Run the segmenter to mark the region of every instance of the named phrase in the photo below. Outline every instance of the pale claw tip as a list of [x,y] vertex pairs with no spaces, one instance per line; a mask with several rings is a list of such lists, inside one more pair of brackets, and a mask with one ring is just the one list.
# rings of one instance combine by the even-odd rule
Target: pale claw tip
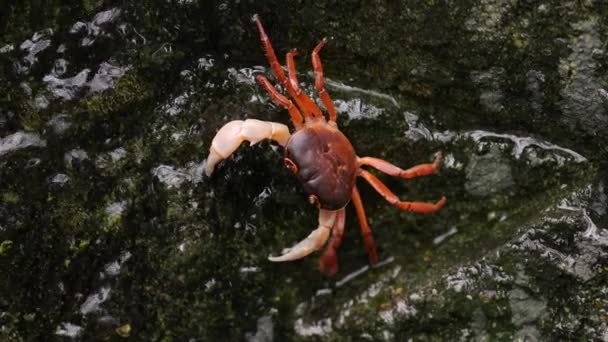
[[206,161],[204,165],[203,164],[204,171],[204,175],[205,173],[206,177],[211,177],[212,174],[214,170],[214,166],[208,165]]
[[207,177],[211,177],[210,176],[213,170],[209,170],[209,168],[207,166],[207,160],[206,158],[203,162],[202,169],[203,167],[204,173]]
[[300,259],[314,252],[326,242],[329,236],[330,228],[323,226],[321,226],[312,232],[311,232],[309,236],[292,247],[284,251],[282,255],[275,257],[269,256],[268,259],[273,262],[277,262],[290,261]]
[[297,259],[294,259],[290,258],[290,256],[286,254],[279,256],[268,256],[268,260],[272,262],[281,262],[295,260]]
[[268,260],[272,262],[279,262],[283,260],[278,260],[281,258],[279,257],[268,256]]

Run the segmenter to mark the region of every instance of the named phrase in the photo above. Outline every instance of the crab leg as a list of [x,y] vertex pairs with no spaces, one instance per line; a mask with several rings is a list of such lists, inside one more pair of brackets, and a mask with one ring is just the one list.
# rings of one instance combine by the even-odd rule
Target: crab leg
[[289,81],[294,91],[293,97],[298,105],[302,110],[307,120],[312,118],[316,119],[323,118],[323,116],[320,110],[316,105],[306,94],[302,92],[298,80],[295,66],[294,57],[298,55],[296,48],[287,53],[286,62],[289,74]]
[[438,211],[446,202],[446,198],[442,197],[437,203],[411,202],[400,201],[398,197],[393,193],[377,178],[373,174],[361,169],[359,175],[363,177],[368,183],[392,205],[402,210],[424,213],[432,213]]
[[257,75],[256,79],[265,89],[269,94],[272,100],[279,105],[285,108],[290,114],[293,123],[296,129],[301,128],[303,120],[302,116],[296,106],[294,106],[292,102],[276,90],[273,85],[269,82],[267,78],[262,75]]
[[371,157],[363,157],[358,159],[360,165],[366,165],[371,166],[391,176],[408,179],[420,176],[424,176],[434,174],[438,172],[442,160],[442,156],[441,152],[438,152],[433,163],[423,164],[417,165],[405,170],[402,169],[382,159]]
[[352,190],[352,201],[356,211],[360,224],[361,228],[361,232],[368,254],[371,265],[378,263],[378,258],[374,241],[371,229],[367,221],[364,209],[360,195],[356,186]]
[[268,259],[274,262],[279,262],[295,260],[305,257],[318,249],[326,242],[329,237],[331,228],[334,224],[338,211],[331,211],[320,209],[319,216],[319,224],[318,228],[311,232],[309,236],[292,247],[285,250],[283,255],[276,257],[269,256]]
[[290,86],[288,82],[284,72],[276,57],[275,53],[269,38],[266,33],[260,20],[257,14],[254,17],[260,36],[261,41],[267,58],[271,67],[272,72],[279,81],[281,85],[289,90]]
[[216,134],[212,141],[209,155],[206,161],[205,172],[207,176],[211,175],[214,169],[215,165],[232,154],[240,145],[244,141],[249,141],[252,145],[264,139],[272,139],[284,147],[290,136],[287,126],[279,123],[256,120],[257,119],[248,119],[244,121],[240,120],[235,120],[227,123]]
[[[302,92],[298,92],[293,88],[292,83],[287,78],[284,71],[279,63],[269,38],[266,33],[261,22],[258,15],[254,16],[265,53],[271,67],[272,72],[282,87],[284,87],[292,98],[296,99],[296,102],[300,107],[306,116],[307,120],[312,115],[321,116],[320,110],[315,106],[311,99],[307,97],[307,95]],[[295,65],[294,70],[295,72]]]
[[337,213],[332,230],[331,240],[327,245],[323,254],[321,258],[319,268],[320,272],[328,276],[333,276],[338,270],[337,256],[336,253],[341,244],[342,239],[344,231],[345,221],[345,209],[340,209]]
[[324,106],[329,114],[330,122],[336,123],[336,111],[333,103],[329,95],[324,86],[323,70],[319,54],[320,51],[327,42],[327,39],[324,38],[314,49],[312,53],[312,60],[313,68],[315,75],[315,87]]

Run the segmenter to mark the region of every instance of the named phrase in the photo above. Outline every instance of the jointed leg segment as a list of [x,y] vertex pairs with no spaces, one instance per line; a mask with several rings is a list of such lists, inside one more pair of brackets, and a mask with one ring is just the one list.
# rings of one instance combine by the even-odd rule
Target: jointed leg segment
[[294,58],[298,53],[296,49],[294,49],[287,53],[286,62],[289,74],[289,81],[291,86],[294,91],[293,97],[298,105],[302,110],[306,119],[308,120],[312,118],[324,118],[320,110],[316,105],[301,89],[298,81],[297,76]]
[[276,90],[266,77],[262,75],[257,75],[256,79],[265,89],[268,93],[272,100],[279,105],[285,108],[289,113],[296,129],[298,129],[302,126],[303,120],[302,116],[298,109],[291,101]]
[[371,166],[391,176],[408,179],[420,176],[424,176],[434,174],[438,172],[442,160],[442,156],[441,152],[438,152],[433,163],[423,164],[417,165],[408,169],[404,170],[382,159],[371,157],[363,157],[358,160],[360,165],[366,165]]
[[[268,37],[258,16],[256,14],[255,19],[265,53],[271,67],[273,73],[281,85],[281,86],[285,88],[291,97],[294,98],[299,107],[304,113],[304,115],[307,120],[312,117],[317,118],[322,118],[321,112],[311,99],[304,93],[301,90],[298,83],[293,58],[296,52],[292,51],[287,54],[287,60],[289,72],[289,80],[286,76],[284,71],[279,63],[269,38]],[[270,92],[269,88],[264,84],[265,89]],[[258,76],[257,80],[261,83],[261,79]],[[294,115],[292,113],[292,121]],[[273,98],[276,97],[272,94]]]
[[255,14],[255,19],[256,23],[260,36],[261,41],[267,58],[271,67],[273,73],[282,86],[286,88],[291,94],[291,88],[288,82],[284,72],[281,66],[278,61],[270,40],[265,31],[259,17]]
[[337,254],[336,253],[341,244],[342,239],[344,231],[345,221],[345,209],[342,209],[337,212],[332,231],[331,239],[327,245],[323,254],[320,260],[319,268],[320,272],[328,276],[333,276],[338,270]]
[[402,210],[424,213],[432,213],[438,211],[446,202],[446,198],[442,197],[437,203],[413,202],[400,201],[398,197],[393,193],[375,176],[367,171],[361,169],[359,175],[363,177],[370,185],[392,205]]
[[312,53],[312,60],[313,68],[315,75],[315,87],[323,104],[328,112],[330,121],[336,123],[336,111],[332,101],[324,86],[323,70],[320,58],[319,53],[323,46],[327,43],[327,39],[323,39],[314,49]]
[[356,186],[352,190],[352,201],[354,206],[360,223],[361,231],[362,236],[368,253],[369,259],[371,264],[375,264],[378,262],[378,258],[376,250],[375,243],[373,238],[371,229],[367,221],[362,202],[360,195]]

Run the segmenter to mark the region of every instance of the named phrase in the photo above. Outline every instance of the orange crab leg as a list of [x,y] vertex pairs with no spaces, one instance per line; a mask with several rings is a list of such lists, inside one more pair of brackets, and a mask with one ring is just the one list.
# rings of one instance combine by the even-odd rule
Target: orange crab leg
[[265,76],[261,75],[257,75],[256,79],[265,89],[269,94],[272,100],[279,105],[285,108],[289,113],[296,129],[298,129],[302,127],[303,118],[297,107],[294,106],[292,102],[276,90],[272,84],[268,80]]
[[344,231],[345,221],[345,209],[342,209],[337,212],[333,227],[332,228],[332,234],[330,242],[327,245],[322,257],[320,261],[319,268],[320,272],[328,276],[332,276],[336,274],[338,270],[337,256],[336,253],[341,244],[342,239]]
[[[318,111],[318,115],[321,115],[319,110],[304,93],[298,94],[293,87],[291,82],[287,78],[284,71],[279,63],[269,38],[264,29],[258,15],[255,15],[255,19],[265,53],[274,75],[277,79],[282,87],[286,89],[290,96],[295,99],[297,104],[304,113],[307,120],[312,113],[310,107],[314,108]],[[295,75],[295,65],[294,67],[294,71],[293,75]]]
[[402,210],[424,213],[432,213],[438,211],[446,202],[446,198],[442,197],[437,203],[413,202],[400,201],[398,197],[393,193],[377,178],[371,173],[361,169],[359,175],[363,177],[368,183],[392,205]]
[[298,54],[297,50],[294,49],[287,53],[286,60],[289,76],[289,81],[291,86],[294,91],[293,97],[298,105],[302,110],[306,119],[316,118],[324,118],[320,110],[312,100],[301,90],[297,77],[296,69],[294,59]]
[[434,174],[438,172],[442,159],[441,153],[438,153],[434,162],[432,163],[417,165],[408,169],[404,170],[382,159],[371,157],[367,157],[359,158],[359,164],[371,166],[391,176],[408,179],[420,176],[424,176]]
[[324,106],[329,114],[330,122],[336,123],[336,111],[333,103],[329,95],[324,86],[323,70],[320,58],[319,53],[323,46],[327,43],[327,39],[323,39],[314,49],[312,53],[312,60],[313,68],[315,75],[315,87]]
[[256,23],[260,36],[264,50],[272,71],[275,76],[282,86],[290,90],[291,88],[288,82],[284,72],[276,57],[275,53],[269,38],[266,34],[258,15],[254,15]]
[[374,241],[371,229],[367,221],[365,213],[360,195],[356,186],[352,190],[352,201],[356,211],[360,224],[361,232],[366,248],[368,252],[369,260],[372,265],[378,263],[378,258]]

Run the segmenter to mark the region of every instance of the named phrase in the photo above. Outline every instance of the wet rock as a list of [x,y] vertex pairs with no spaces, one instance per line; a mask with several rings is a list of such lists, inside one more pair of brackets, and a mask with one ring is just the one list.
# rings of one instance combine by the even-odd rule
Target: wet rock
[[496,113],[497,114],[506,108],[503,103],[505,97],[501,89],[505,70],[502,68],[492,68],[487,71],[476,71],[472,72],[471,77],[472,81],[477,85],[478,89],[482,89],[479,100],[482,105],[487,111]]
[[257,320],[257,331],[253,334],[247,334],[245,339],[249,342],[271,342],[274,340],[273,325],[273,321],[271,316],[263,316]]
[[128,71],[129,67],[120,67],[112,65],[106,62],[100,63],[100,65],[96,73],[93,77],[88,83],[88,86],[91,93],[101,92],[102,91],[110,88],[113,86],[117,79],[121,78]]
[[465,183],[465,187],[468,192],[474,196],[479,197],[486,197],[500,193],[504,193],[505,190],[512,189],[514,183],[511,168],[509,162],[502,157],[498,148],[492,148],[488,153],[481,156],[476,155],[472,156],[465,170],[467,182]]
[[83,332],[83,328],[80,326],[67,322],[68,323],[63,323],[59,326],[57,328],[55,331],[55,335],[59,336],[63,336],[71,338],[78,338]]
[[536,322],[546,310],[547,305],[545,300],[532,298],[526,291],[519,288],[515,288],[508,293],[509,302],[512,318],[512,323],[516,326],[522,326],[531,323]]
[[65,174],[59,173],[49,177],[48,181],[52,186],[57,187],[62,187],[67,184],[70,180],[70,177]]
[[365,105],[360,99],[354,99],[347,102],[340,100],[336,101],[336,110],[338,113],[347,114],[350,119],[371,118],[377,118],[383,111],[382,109],[374,106]]
[[69,119],[69,116],[66,114],[58,114],[52,118],[48,122],[48,126],[50,126],[54,133],[58,135],[62,135],[63,134],[70,128],[72,124]]
[[[605,184],[606,120],[606,8],[593,1],[533,4],[515,1],[367,3],[349,6],[336,2],[264,2],[167,2],[125,3],[119,8],[95,4],[64,11],[42,6],[34,12],[15,5],[6,13],[0,72],[0,181],[0,262],[7,273],[0,281],[0,292],[12,294],[0,299],[0,340],[41,340],[52,334],[61,338],[104,341],[127,337],[138,340],[479,340],[606,340],[607,205]],[[270,143],[244,144],[218,166],[213,176],[203,178],[204,160],[214,133],[229,120],[253,118],[289,124],[289,116],[255,81],[256,74],[265,74],[280,92],[285,90],[272,76],[250,17],[259,12],[282,63],[285,51],[296,46],[307,56],[322,36],[332,37],[321,53],[327,89],[339,113],[338,127],[349,137],[360,155],[377,156],[402,167],[431,161],[436,151],[444,151],[444,164],[439,174],[407,180],[377,174],[399,198],[427,201],[446,196],[449,202],[438,213],[427,215],[398,211],[364,183],[358,183],[382,262],[371,266],[362,243],[355,213],[348,208],[345,235],[338,253],[339,271],[334,279],[318,275],[318,253],[293,263],[269,263],[266,257],[307,235],[317,224],[318,210],[308,204],[300,185],[282,165],[282,147]],[[300,88],[321,106],[308,58],[296,59]]]
[[14,112],[8,111],[0,111],[0,129],[4,130],[4,129],[8,128],[10,123],[15,119],[15,115]]
[[30,147],[42,147],[46,146],[46,143],[38,134],[19,131],[15,133],[0,139],[0,156],[19,150],[24,149]]
[[102,62],[99,66],[97,71],[93,76],[91,80],[88,80],[91,70],[87,68],[82,70],[75,76],[61,79],[53,74],[46,75],[43,79],[51,93],[55,96],[66,100],[70,100],[84,92],[95,93],[111,88],[117,80],[121,78],[129,68],[127,67],[120,67],[114,66],[106,62]]
[[413,113],[409,112],[404,113],[405,120],[408,126],[408,130],[406,133],[406,137],[411,140],[415,141],[424,140],[431,141],[433,138],[431,131],[421,123],[419,123],[419,116]]
[[559,66],[563,85],[561,92],[562,97],[561,106],[564,114],[563,119],[570,127],[580,126],[590,134],[597,134],[604,131],[608,128],[608,116],[605,98],[600,95],[605,91],[605,83],[597,79],[598,57],[605,54],[604,48],[600,33],[599,17],[591,16],[572,24],[572,30],[569,44],[572,48],[572,53],[562,60]]
[[80,89],[86,85],[88,76],[91,70],[87,68],[88,69],[84,69],[74,76],[72,77],[61,79],[57,77],[52,75],[48,75],[44,77],[43,81],[47,84],[48,88],[54,96],[68,100],[73,99],[77,94]]
[[64,154],[64,162],[67,168],[71,168],[75,166],[85,160],[89,158],[87,152],[81,149],[74,149],[70,151],[69,151]]
[[48,29],[41,31],[37,32],[29,39],[20,44],[20,49],[27,52],[27,54],[24,58],[24,63],[22,71],[26,71],[30,67],[38,61],[37,55],[46,49],[51,45],[51,40],[48,38],[53,35],[53,29]]
[[117,8],[113,8],[108,10],[102,11],[96,14],[90,22],[77,22],[70,28],[70,33],[74,34],[81,33],[85,36],[81,40],[81,46],[88,46],[92,45],[99,36],[105,34],[103,26],[116,20],[121,14],[121,10]]
[[182,183],[187,182],[200,182],[202,179],[204,167],[204,163],[199,163],[191,166],[190,168],[184,170],[180,169],[176,169],[172,166],[165,165],[161,165],[156,168],[152,170],[152,174],[162,183],[163,183],[169,188],[174,188],[179,187]]

